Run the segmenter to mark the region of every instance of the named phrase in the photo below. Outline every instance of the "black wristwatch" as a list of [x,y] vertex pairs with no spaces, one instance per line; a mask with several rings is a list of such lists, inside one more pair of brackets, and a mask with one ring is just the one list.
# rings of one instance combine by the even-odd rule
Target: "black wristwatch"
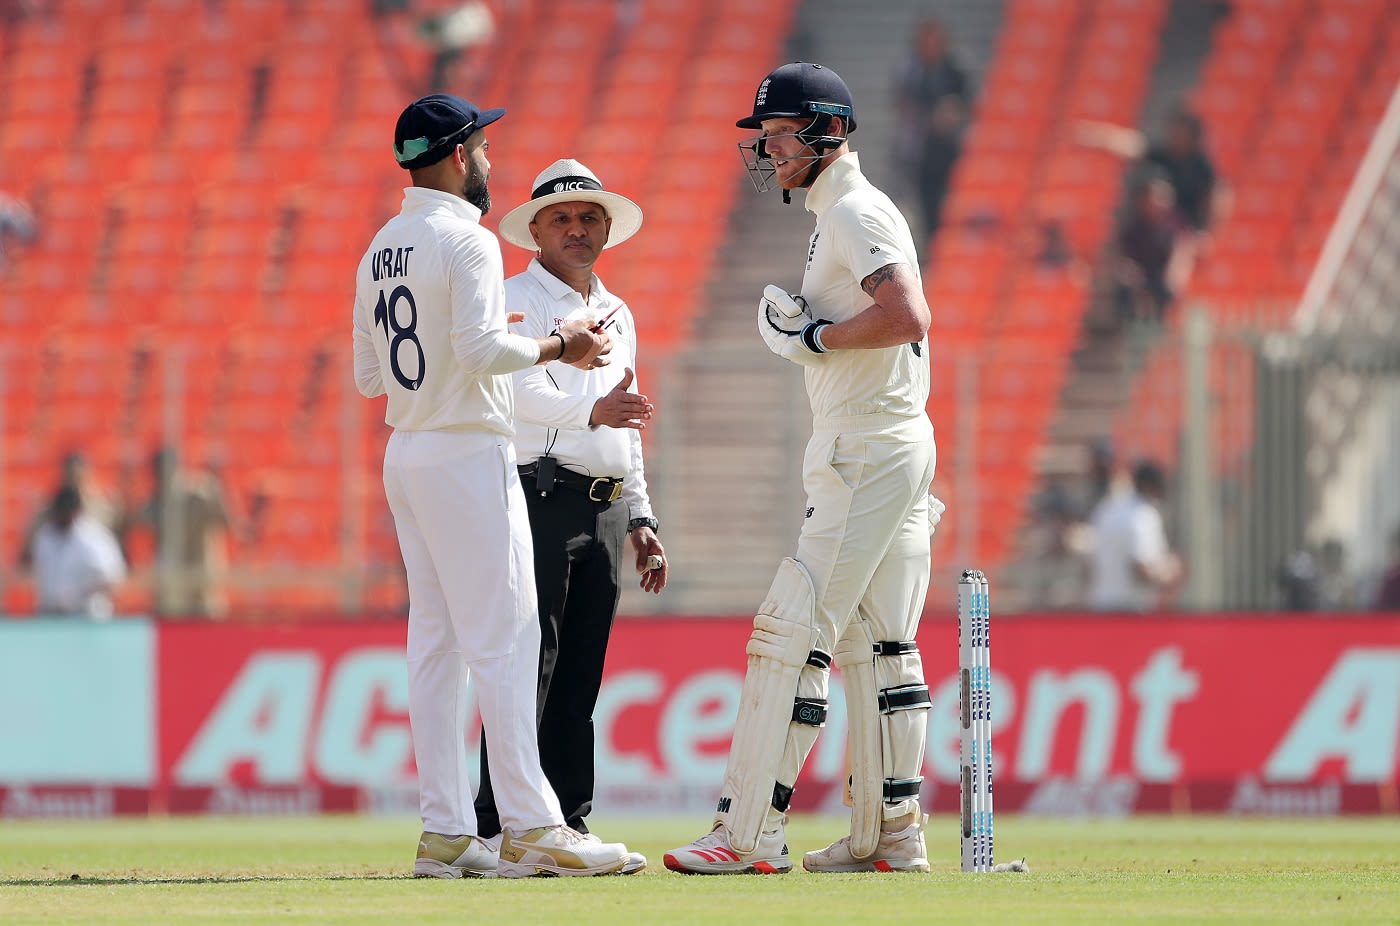
[[659,532],[659,523],[657,519],[653,517],[632,518],[628,523],[627,529],[629,533],[634,530],[640,527],[648,527],[655,533]]

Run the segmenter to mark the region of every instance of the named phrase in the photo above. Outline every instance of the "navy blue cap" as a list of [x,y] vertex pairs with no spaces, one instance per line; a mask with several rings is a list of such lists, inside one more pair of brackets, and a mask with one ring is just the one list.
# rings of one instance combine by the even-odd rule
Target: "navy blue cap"
[[842,117],[845,121],[847,135],[855,130],[854,103],[849,88],[836,72],[819,64],[795,62],[777,68],[764,78],[756,91],[753,114],[735,122],[739,128],[760,129],[763,119],[782,118],[801,118],[823,114]]
[[503,116],[506,110],[498,108],[482,111],[474,104],[460,97],[448,94],[431,94],[412,102],[401,114],[395,126],[394,153],[400,166],[407,169],[426,167],[442,159],[474,132],[487,126]]

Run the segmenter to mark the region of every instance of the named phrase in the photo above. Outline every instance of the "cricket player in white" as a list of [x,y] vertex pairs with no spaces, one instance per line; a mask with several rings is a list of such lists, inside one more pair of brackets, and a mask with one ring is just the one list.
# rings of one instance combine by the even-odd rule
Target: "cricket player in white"
[[806,189],[806,208],[817,216],[799,296],[769,285],[759,303],[758,329],[774,354],[803,366],[815,424],[802,473],[808,506],[795,557],[785,559],[754,622],[736,727],[713,829],[694,842],[664,855],[667,868],[688,873],[781,873],[791,869],[783,826],[797,776],[826,718],[829,668],[833,660],[842,672],[849,714],[852,834],[804,857],[804,867],[813,872],[928,871],[919,797],[929,695],[914,638],[929,582],[930,535],[943,507],[927,493],[936,467],[933,428],[925,412],[929,382],[926,332],[930,321],[910,228],[888,197],[865,180],[846,139],[856,124],[850,91],[836,73],[813,63],[780,66],[758,85],[753,113],[736,124],[763,134],[740,146],[757,188]]
[[[627,847],[586,840],[568,827],[540,766],[535,727],[535,681],[540,639],[529,527],[511,443],[513,411],[510,373],[556,359],[590,368],[606,363],[607,338],[581,322],[564,323],[546,337],[530,338],[508,333],[500,243],[478,222],[490,204],[484,128],[505,114],[499,109],[483,111],[459,97],[436,93],[412,103],[399,117],[394,138],[397,161],[412,173],[400,213],[376,234],[358,268],[353,330],[356,386],[368,398],[388,393],[386,422],[394,428],[385,450],[384,486],[396,525],[409,588],[408,656],[410,721],[420,782],[421,834],[414,874],[440,878],[612,874],[627,864]],[[490,761],[504,832],[499,853],[478,838],[468,772],[466,689],[471,676],[484,723],[493,733]]]

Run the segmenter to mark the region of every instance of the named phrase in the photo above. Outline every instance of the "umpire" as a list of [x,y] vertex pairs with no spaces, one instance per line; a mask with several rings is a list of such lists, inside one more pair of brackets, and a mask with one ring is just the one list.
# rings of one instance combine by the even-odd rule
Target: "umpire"
[[[541,762],[571,828],[586,834],[595,784],[593,713],[600,688],[607,644],[620,596],[621,573],[628,539],[642,589],[657,594],[667,585],[668,568],[647,493],[640,437],[654,407],[635,391],[636,327],[627,303],[607,290],[592,270],[602,251],[629,239],[642,225],[641,208],[622,196],[606,191],[596,176],[579,161],[558,160],[536,176],[531,200],[508,213],[498,227],[502,239],[538,254],[525,271],[505,281],[508,306],[525,314],[521,334],[546,336],[564,320],[581,319],[605,331],[613,341],[612,364],[589,370],[553,363],[516,374],[517,428],[515,442],[531,526],[542,637],[539,667],[538,712]],[[486,757],[487,730],[484,737],[476,810],[483,837],[500,831]],[[622,874],[645,868],[645,857],[633,852]]]

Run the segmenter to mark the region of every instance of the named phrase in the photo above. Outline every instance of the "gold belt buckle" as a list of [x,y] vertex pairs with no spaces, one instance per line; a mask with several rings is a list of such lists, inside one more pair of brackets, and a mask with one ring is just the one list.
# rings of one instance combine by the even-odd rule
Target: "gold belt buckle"
[[[608,477],[600,477],[593,480],[588,491],[588,498],[595,502],[612,502],[616,501],[620,498],[622,490],[622,485],[621,481],[614,483]],[[612,483],[612,487],[608,497],[604,498],[597,497],[595,493],[600,484],[605,485]]]

